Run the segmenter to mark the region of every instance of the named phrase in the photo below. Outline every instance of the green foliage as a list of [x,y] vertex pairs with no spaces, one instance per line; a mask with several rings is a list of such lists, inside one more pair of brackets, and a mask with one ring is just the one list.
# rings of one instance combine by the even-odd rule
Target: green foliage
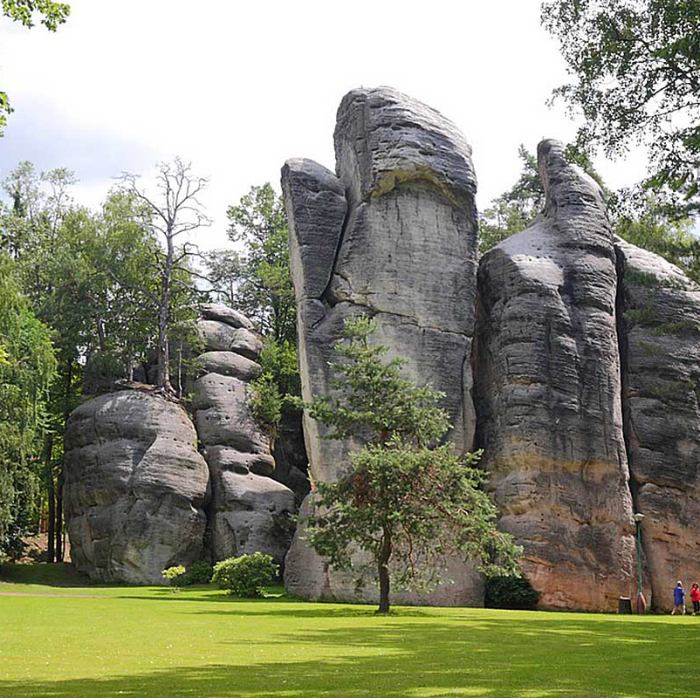
[[579,130],[577,142],[583,149],[599,143],[609,156],[624,155],[630,144],[642,141],[649,147],[651,173],[643,185],[647,188],[671,193],[674,211],[679,215],[696,212],[700,206],[700,103],[697,99],[700,89],[700,3],[669,0],[548,0],[542,4],[542,25],[560,41],[561,52],[575,81],[555,89],[554,95],[567,103],[572,114],[583,115],[584,123]]
[[544,191],[539,174],[536,157],[521,144],[518,151],[518,155],[522,163],[522,171],[514,186],[494,200],[491,204],[480,216],[480,237],[479,247],[482,254],[513,234],[524,229],[532,222],[544,205]]
[[178,590],[179,579],[185,574],[186,570],[184,566],[179,565],[177,566],[173,566],[163,570],[162,575],[169,583],[173,592],[177,592]]
[[625,321],[630,325],[638,325],[647,328],[652,328],[660,324],[653,307],[641,307],[639,308],[626,310],[623,314]]
[[[39,321],[50,329],[54,347],[50,376],[43,400],[40,425],[34,432],[30,462],[35,486],[40,477],[47,489],[42,499],[51,527],[51,510],[55,502],[57,538],[59,542],[64,421],[79,402],[83,385],[89,393],[111,385],[115,378],[130,378],[133,367],[147,357],[157,335],[158,284],[155,272],[164,254],[148,227],[147,209],[131,194],[118,191],[110,192],[100,212],[93,212],[75,205],[70,194],[76,176],[63,167],[39,174],[29,162],[23,162],[2,182],[13,208],[0,210],[0,247],[12,268],[17,292]],[[174,355],[193,336],[196,313],[193,304],[191,277],[186,269],[177,269],[173,275],[171,323]],[[35,526],[38,521],[38,495],[35,487],[30,498],[15,500],[17,513]],[[6,384],[15,392],[22,393],[22,386],[32,388],[32,381],[13,376]],[[5,342],[0,341],[0,362],[6,373],[11,359]],[[20,445],[4,451],[19,453],[22,442],[2,426],[3,439]],[[23,480],[23,493],[29,493],[27,480]]]
[[258,552],[251,555],[243,555],[238,557],[226,559],[215,564],[212,581],[231,595],[242,597],[264,597],[264,587],[270,584],[278,573],[278,566],[274,564],[271,556]]
[[228,271],[224,272],[216,262],[210,260],[208,266],[214,281],[214,291],[218,292],[235,308],[239,309],[256,322],[261,333],[273,337],[276,342],[287,340],[292,343],[296,342],[295,315],[295,301],[289,266],[288,231],[286,216],[281,198],[276,194],[269,183],[251,188],[249,193],[240,199],[239,204],[229,207],[227,214],[229,221],[228,235],[230,240],[243,246],[243,251],[239,257],[231,253],[228,257],[236,257]]
[[[482,488],[484,474],[474,467],[480,454],[457,455],[453,444],[435,445],[449,428],[447,413],[437,405],[444,395],[401,377],[402,358],[384,362],[387,347],[370,345],[369,339],[377,324],[364,316],[345,320],[345,340],[335,345],[340,361],[331,364],[333,395],[319,398],[305,406],[312,417],[330,428],[328,439],[358,438],[364,446],[352,456],[351,468],[335,483],[317,483],[316,511],[307,520],[307,542],[336,569],[353,571],[358,588],[364,586],[370,576],[380,582],[380,612],[388,612],[390,579],[400,588],[430,588],[438,583],[448,555],[458,555],[473,562],[479,570],[492,574],[514,573],[519,550],[508,535],[495,529],[496,509]],[[361,567],[352,559],[358,547],[370,555],[371,562]]]
[[190,565],[184,574],[177,578],[178,585],[186,586],[200,584],[206,584],[210,583],[213,575],[213,568],[209,562],[205,561],[197,561]]
[[259,362],[262,368],[263,373],[269,373],[274,379],[281,396],[301,396],[301,382],[299,373],[296,346],[288,340],[278,341],[271,337],[265,339]]
[[31,312],[26,298],[21,294],[17,266],[6,253],[0,251],[0,393],[0,558],[6,555],[15,556],[20,553],[22,537],[31,529],[35,514],[34,508],[39,472],[37,463],[41,452],[43,435],[47,427],[49,388],[56,369],[56,360],[49,330]]
[[268,435],[272,443],[277,436],[282,415],[282,398],[280,394],[274,377],[269,373],[265,373],[248,384],[248,404],[256,421]]
[[[40,14],[42,24],[50,31],[56,31],[59,25],[65,22],[70,12],[70,8],[68,4],[46,0],[1,0],[2,14],[14,21],[20,22],[23,26],[30,28],[34,26],[35,13]],[[13,111],[7,95],[4,91],[0,91],[0,138],[3,134],[3,129],[6,124],[7,115]]]
[[660,255],[683,270],[695,283],[700,283],[700,240],[692,233],[692,221],[688,219],[674,221],[668,217],[663,206],[658,199],[646,196],[637,202],[636,210],[625,212],[617,218],[615,228],[618,235],[632,244]]
[[499,576],[487,578],[485,589],[485,607],[518,610],[535,610],[539,599],[539,594],[532,586],[525,576]]

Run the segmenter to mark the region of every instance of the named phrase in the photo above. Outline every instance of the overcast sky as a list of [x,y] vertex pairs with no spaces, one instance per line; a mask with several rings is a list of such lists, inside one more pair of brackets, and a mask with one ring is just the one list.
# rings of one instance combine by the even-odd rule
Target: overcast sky
[[[471,142],[479,186],[479,208],[513,184],[519,172],[517,149],[522,142],[532,151],[543,136],[570,140],[576,129],[560,105],[549,109],[545,103],[552,89],[568,78],[555,43],[539,26],[539,0],[435,0],[419,3],[378,0],[353,2],[181,0],[71,0],[70,20],[53,35],[39,26],[30,31],[0,19],[0,81],[15,109],[0,145],[0,179],[21,160],[32,160],[40,171],[62,166],[74,170],[80,180],[75,199],[97,208],[116,175],[125,170],[151,177],[155,163],[178,155],[192,162],[196,173],[212,178],[205,201],[215,225],[202,236],[206,246],[225,245],[226,207],[238,201],[251,185],[270,181],[279,190],[279,170],[288,157],[308,157],[334,169],[332,135],[337,107],[343,94],[356,86],[390,85],[430,105],[455,122]],[[638,153],[622,162],[597,161],[602,176],[613,188],[633,183],[644,174],[644,157]]]

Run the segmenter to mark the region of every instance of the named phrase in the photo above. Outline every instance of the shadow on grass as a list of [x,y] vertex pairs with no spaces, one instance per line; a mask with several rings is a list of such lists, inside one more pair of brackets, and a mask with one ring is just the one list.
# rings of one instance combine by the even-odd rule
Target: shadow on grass
[[[318,628],[268,630],[252,643],[244,640],[219,642],[233,647],[230,664],[207,664],[203,647],[201,665],[183,665],[153,672],[53,681],[0,682],[0,696],[83,697],[243,696],[300,697],[470,696],[475,697],[510,696],[694,696],[698,691],[697,673],[683,650],[690,650],[698,632],[693,625],[666,620],[644,621],[628,618],[521,615],[510,617],[475,611],[450,619],[425,612],[416,618],[404,619],[404,608],[399,617],[375,618],[379,623],[354,626],[333,625],[338,613],[329,609],[325,614],[303,615],[298,610],[286,610],[291,624],[298,617],[319,617]],[[255,654],[255,644],[274,647],[265,661]],[[231,613],[231,625],[235,625],[237,610]],[[204,614],[221,614],[218,609]]]
[[3,562],[0,566],[0,582],[44,585],[54,587],[89,587],[94,585],[87,575],[82,574],[71,564],[67,562],[59,563],[48,563],[16,564]]

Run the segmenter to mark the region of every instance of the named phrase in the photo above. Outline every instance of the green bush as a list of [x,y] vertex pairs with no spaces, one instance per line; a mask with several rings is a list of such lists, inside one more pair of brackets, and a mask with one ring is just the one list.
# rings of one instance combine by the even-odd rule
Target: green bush
[[282,409],[283,401],[274,377],[269,373],[265,373],[248,384],[249,389],[248,404],[255,419],[262,428],[268,433],[271,443],[274,443],[279,431],[279,426],[282,416]]
[[270,584],[278,572],[278,566],[274,564],[271,556],[257,552],[251,555],[243,555],[239,557],[226,559],[217,563],[214,567],[212,581],[231,595],[243,597],[264,597],[263,587]]
[[177,566],[173,566],[163,570],[161,575],[166,579],[167,579],[174,593],[178,591],[179,578],[184,575],[186,570],[184,566],[179,565]]
[[206,584],[211,581],[213,574],[213,567],[207,561],[197,561],[192,564],[178,580],[178,584],[185,586],[200,584]]
[[539,599],[539,594],[531,585],[525,576],[519,577],[513,576],[488,577],[486,585],[485,607],[522,610],[535,609]]

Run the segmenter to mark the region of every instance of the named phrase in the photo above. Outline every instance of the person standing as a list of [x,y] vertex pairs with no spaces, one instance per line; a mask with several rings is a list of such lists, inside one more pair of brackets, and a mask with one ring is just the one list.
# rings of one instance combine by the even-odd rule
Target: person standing
[[674,590],[674,607],[671,613],[673,616],[678,609],[681,614],[685,615],[685,592],[682,586],[682,582],[678,581]]
[[696,581],[692,585],[690,592],[690,597],[693,604],[693,611],[692,615],[700,614],[700,586]]

